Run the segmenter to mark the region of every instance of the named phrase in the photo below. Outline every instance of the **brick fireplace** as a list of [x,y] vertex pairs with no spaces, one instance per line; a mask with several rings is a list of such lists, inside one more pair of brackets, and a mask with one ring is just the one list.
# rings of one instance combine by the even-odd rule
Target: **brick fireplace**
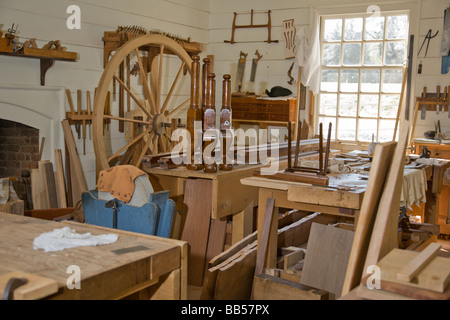
[[[45,140],[42,152],[41,159],[51,161],[55,168],[55,149],[64,150],[64,138],[61,125],[61,121],[65,118],[65,95],[64,88],[60,87],[27,86],[19,85],[0,85],[0,177],[14,177],[17,183],[22,181],[22,173],[38,167],[41,143]],[[20,191],[14,186],[20,199],[24,199]]]
[[8,120],[0,119],[0,178],[5,177],[16,177],[18,180],[22,175],[22,171],[26,169],[30,170],[34,168],[38,168],[39,152],[39,129],[33,128],[24,124]]

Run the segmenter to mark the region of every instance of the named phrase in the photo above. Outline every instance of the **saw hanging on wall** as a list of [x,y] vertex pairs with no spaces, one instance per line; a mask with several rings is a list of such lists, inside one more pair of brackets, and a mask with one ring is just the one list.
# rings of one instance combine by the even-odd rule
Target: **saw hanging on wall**
[[239,57],[237,70],[236,77],[236,92],[241,92],[243,76],[245,68],[246,60],[248,54],[241,51],[240,52],[240,57]]
[[254,82],[255,81],[255,77],[257,66],[257,65],[259,61],[263,56],[262,54],[261,56],[258,50],[256,50],[255,54],[257,57],[252,60],[252,68],[251,70],[250,81]]

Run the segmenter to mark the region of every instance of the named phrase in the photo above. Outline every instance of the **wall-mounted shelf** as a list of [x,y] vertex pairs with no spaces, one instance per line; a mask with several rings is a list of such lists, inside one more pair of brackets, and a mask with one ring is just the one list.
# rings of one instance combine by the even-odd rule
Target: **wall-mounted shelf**
[[24,48],[29,50],[33,49],[34,52],[21,53],[5,52],[0,51],[0,55],[28,58],[39,59],[40,61],[40,83],[43,87],[45,84],[45,76],[48,69],[54,65],[54,60],[76,62],[78,59],[78,54],[74,52],[70,52],[53,50],[46,50],[34,48]]

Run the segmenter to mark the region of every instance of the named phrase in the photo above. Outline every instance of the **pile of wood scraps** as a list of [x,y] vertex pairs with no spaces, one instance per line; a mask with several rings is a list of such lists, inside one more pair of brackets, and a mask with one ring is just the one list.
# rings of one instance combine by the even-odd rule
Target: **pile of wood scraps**
[[[63,120],[62,124],[66,148],[65,163],[64,163],[62,149],[55,149],[55,167],[50,160],[40,160],[37,168],[31,170],[31,187],[32,209],[25,211],[25,214],[31,216],[44,216],[51,219],[68,214],[72,214],[70,218],[78,221],[83,222],[83,215],[78,208],[81,208],[81,193],[88,190],[84,172],[82,168],[71,129],[67,120]],[[42,150],[43,142],[40,146]]]
[[300,299],[319,300],[330,299],[330,292],[313,287],[301,283],[302,272],[299,261],[305,260],[308,255],[308,246],[310,234],[312,227],[316,223],[322,225],[334,224],[338,222],[338,217],[317,213],[309,214],[305,212],[294,210],[278,219],[278,246],[280,254],[278,260],[277,268],[273,269],[261,268],[261,261],[264,261],[264,257],[260,255],[257,246],[257,231],[249,235],[209,261],[201,298],[205,300],[247,300],[251,298],[256,299]]

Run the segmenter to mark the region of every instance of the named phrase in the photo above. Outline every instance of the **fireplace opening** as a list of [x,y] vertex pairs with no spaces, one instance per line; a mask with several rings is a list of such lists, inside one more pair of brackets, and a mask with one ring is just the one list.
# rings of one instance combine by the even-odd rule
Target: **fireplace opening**
[[31,192],[30,187],[31,180],[30,175],[32,169],[38,168],[39,158],[39,129],[34,128],[18,122],[0,119],[0,178],[9,178],[16,194],[19,199],[24,200],[25,209],[29,208],[32,204],[28,204],[26,192]]

